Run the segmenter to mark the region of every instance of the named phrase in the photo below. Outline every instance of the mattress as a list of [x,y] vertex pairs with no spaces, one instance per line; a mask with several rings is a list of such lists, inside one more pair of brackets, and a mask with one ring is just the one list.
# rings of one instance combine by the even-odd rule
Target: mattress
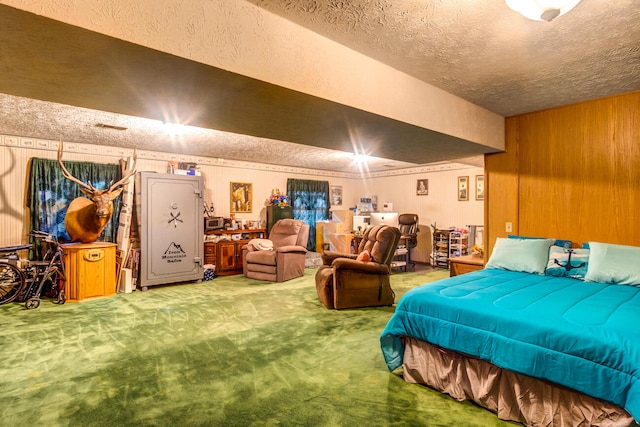
[[411,290],[402,297],[381,336],[382,353],[389,369],[393,370],[402,365],[404,350],[403,337],[411,337],[468,355],[486,360],[501,368],[553,382],[623,407],[636,419],[640,420],[640,288],[624,285],[613,285],[503,270],[484,269],[479,271],[427,284]]

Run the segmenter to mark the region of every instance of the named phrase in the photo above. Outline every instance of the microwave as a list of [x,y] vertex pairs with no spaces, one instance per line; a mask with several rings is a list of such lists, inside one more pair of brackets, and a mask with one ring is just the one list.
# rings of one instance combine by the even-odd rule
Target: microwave
[[209,231],[223,229],[224,227],[224,219],[221,217],[204,217],[204,232]]

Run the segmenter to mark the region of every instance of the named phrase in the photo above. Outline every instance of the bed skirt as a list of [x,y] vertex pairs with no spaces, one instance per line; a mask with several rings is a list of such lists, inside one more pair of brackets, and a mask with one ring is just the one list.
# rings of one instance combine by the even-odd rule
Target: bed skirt
[[617,406],[558,385],[500,368],[484,360],[462,355],[413,338],[404,337],[405,346],[403,366],[403,376],[406,382],[424,384],[449,395],[458,400],[471,400],[497,414],[500,419],[519,422],[529,426],[638,426],[628,412]]

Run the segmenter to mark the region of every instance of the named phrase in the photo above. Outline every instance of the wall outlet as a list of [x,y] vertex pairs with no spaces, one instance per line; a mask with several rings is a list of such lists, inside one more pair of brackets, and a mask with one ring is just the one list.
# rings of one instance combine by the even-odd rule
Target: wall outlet
[[512,222],[506,222],[505,230],[509,233],[513,231]]

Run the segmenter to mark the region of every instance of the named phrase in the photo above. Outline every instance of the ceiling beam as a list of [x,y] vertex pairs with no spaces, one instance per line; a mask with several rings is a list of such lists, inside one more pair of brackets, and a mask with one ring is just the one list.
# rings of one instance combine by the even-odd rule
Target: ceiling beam
[[419,164],[448,160],[498,151],[489,147],[331,101],[234,73],[6,6],[0,6],[0,54],[3,59],[0,69],[0,92],[12,95],[109,112],[186,124],[206,128],[350,152],[365,146],[368,155]]

